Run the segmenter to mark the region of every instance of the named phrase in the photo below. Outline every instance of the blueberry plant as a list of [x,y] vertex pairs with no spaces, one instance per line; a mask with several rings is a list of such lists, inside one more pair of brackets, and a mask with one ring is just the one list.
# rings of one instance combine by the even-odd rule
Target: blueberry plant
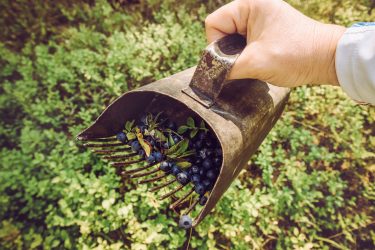
[[[189,200],[195,200],[183,213],[180,219],[180,226],[186,229],[192,227],[192,220],[189,215],[196,205],[204,206],[219,174],[222,163],[222,150],[219,142],[213,134],[206,126],[202,119],[197,127],[195,120],[191,117],[187,118],[186,124],[177,127],[176,122],[164,116],[160,113],[156,114],[149,113],[144,115],[139,120],[126,121],[124,129],[116,134],[116,139],[122,143],[113,143],[113,137],[91,139],[95,142],[93,143],[85,143],[87,147],[95,148],[95,152],[101,154],[106,154],[104,158],[112,161],[112,165],[117,166],[117,171],[122,178],[126,178],[153,177],[142,181],[139,183],[156,183],[169,177],[173,176],[171,180],[163,183],[156,187],[150,189],[156,191],[172,186],[176,180],[180,185],[162,197],[164,199],[172,196],[173,202],[171,208],[175,211],[179,207]],[[193,189],[189,188],[186,194],[178,195],[184,187],[192,186]],[[198,197],[194,199],[193,193],[196,193]],[[133,152],[129,154],[129,149]],[[128,146],[123,148],[124,144]]]

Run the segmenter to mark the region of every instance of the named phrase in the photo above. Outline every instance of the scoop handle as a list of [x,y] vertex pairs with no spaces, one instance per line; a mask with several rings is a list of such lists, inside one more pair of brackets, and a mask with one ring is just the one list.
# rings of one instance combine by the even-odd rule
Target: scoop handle
[[227,79],[227,77],[237,58],[246,46],[246,39],[242,36],[238,34],[233,34],[224,37],[210,44],[206,47],[194,73],[189,86],[194,93],[187,93],[189,91],[184,91],[184,92],[193,97],[194,94],[198,96],[201,103],[208,107],[212,106],[219,95]]

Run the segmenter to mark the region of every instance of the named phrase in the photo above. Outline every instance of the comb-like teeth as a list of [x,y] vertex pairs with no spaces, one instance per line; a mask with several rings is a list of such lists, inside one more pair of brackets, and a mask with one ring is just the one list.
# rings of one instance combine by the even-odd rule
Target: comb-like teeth
[[186,215],[190,213],[192,211],[199,201],[199,197],[198,199],[196,199],[193,203],[184,214],[186,214]]
[[93,152],[97,154],[110,154],[118,152],[131,151],[131,150],[130,146],[129,148],[120,148],[108,150],[94,150]]
[[124,145],[124,144],[120,142],[115,142],[117,143],[100,143],[102,144],[96,143],[88,143],[84,144],[84,146],[89,147],[113,147],[120,146]]
[[154,187],[149,190],[150,192],[154,192],[173,183],[177,180],[174,178],[175,179],[171,179],[170,181],[167,181],[167,182]]
[[112,162],[110,163],[111,165],[116,167],[127,166],[132,164],[139,163],[145,160],[143,159],[136,159],[138,160],[134,160],[123,162]]
[[128,166],[133,164],[140,163],[144,161],[144,159],[136,159],[134,160],[125,161],[117,162],[113,162],[109,163],[112,165],[110,166],[119,167]]
[[108,142],[117,141],[117,138],[115,137],[98,138],[90,138],[78,137],[77,139],[81,141],[99,142]]
[[135,152],[133,153],[132,153],[124,155],[117,155],[103,156],[103,159],[112,160],[116,159],[120,160],[121,159],[125,159],[135,156],[139,155],[137,154],[139,153]]
[[194,188],[193,188],[183,196],[176,201],[172,204],[170,206],[171,209],[173,209],[177,207],[183,203],[190,194],[194,192]]
[[169,175],[167,174],[169,173],[164,173],[164,174],[148,179],[143,180],[139,181],[139,184],[143,184],[153,182],[161,179]]
[[178,187],[163,195],[159,198],[159,200],[163,200],[171,196],[180,190],[185,186],[183,185],[179,185]]
[[150,175],[157,172],[158,171],[159,171],[158,167],[157,169],[151,170],[150,171],[137,174],[131,175],[130,178],[137,178],[145,176]]
[[126,171],[122,174],[126,175],[133,174],[147,169],[157,165],[158,164],[148,164],[148,165],[138,168]]

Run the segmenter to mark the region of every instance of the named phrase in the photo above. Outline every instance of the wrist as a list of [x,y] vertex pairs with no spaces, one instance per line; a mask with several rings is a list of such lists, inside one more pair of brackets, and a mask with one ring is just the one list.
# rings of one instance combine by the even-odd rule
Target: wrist
[[317,66],[316,69],[314,83],[320,85],[325,84],[338,86],[339,84],[336,72],[335,63],[335,58],[337,45],[342,36],[345,32],[346,28],[342,26],[329,24],[321,24],[323,25],[319,28],[319,32],[314,39],[317,43],[316,47],[314,64]]

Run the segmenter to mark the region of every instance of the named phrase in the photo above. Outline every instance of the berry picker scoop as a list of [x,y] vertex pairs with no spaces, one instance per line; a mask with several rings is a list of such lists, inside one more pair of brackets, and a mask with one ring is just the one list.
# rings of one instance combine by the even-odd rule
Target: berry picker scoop
[[[85,145],[112,162],[118,173],[124,178],[131,182],[136,178],[149,178],[139,182],[155,184],[149,191],[162,191],[175,183],[180,182],[179,187],[163,193],[162,198],[171,198],[171,209],[183,203],[190,197],[200,196],[188,205],[181,205],[180,215],[180,226],[187,228],[196,226],[211,211],[235,178],[246,165],[248,160],[256,150],[279,118],[287,101],[290,89],[277,87],[255,79],[226,80],[228,74],[235,61],[246,45],[245,39],[239,35],[229,35],[209,45],[205,50],[197,66],[125,93],[108,106],[92,125],[78,135],[76,139],[87,142]],[[207,171],[205,176],[213,182],[209,189],[205,189],[203,184],[208,180],[201,180],[202,176],[193,176],[195,172],[201,173],[207,170],[199,170],[199,165],[190,167],[181,175],[176,166],[169,173],[168,164],[163,160],[165,149],[161,146],[154,146],[156,151],[145,156],[145,152],[136,153],[144,144],[142,131],[148,131],[142,125],[136,128],[135,136],[126,139],[122,131],[127,127],[129,136],[133,133],[131,127],[127,121],[141,121],[144,113],[157,114],[161,112],[164,116],[180,125],[184,124],[188,118],[205,124],[211,141],[188,142],[198,149],[202,143],[211,147],[212,142],[217,144],[218,149],[221,153],[215,169]],[[206,157],[206,153],[199,152],[200,156],[189,156],[188,160],[195,164],[201,161],[199,157]],[[150,163],[128,171],[128,167],[132,164],[141,163],[143,158]],[[161,179],[171,178],[170,182],[162,182]],[[129,152],[125,155],[117,155],[117,152]],[[189,192],[183,191],[184,187],[193,189]],[[185,140],[182,136],[174,141]],[[211,163],[205,162],[206,167],[210,167]],[[195,187],[188,186],[195,182]],[[173,132],[170,128],[164,131]],[[118,162],[118,158],[126,161]],[[194,208],[196,213],[190,213]],[[132,175],[128,173],[137,173]]]

